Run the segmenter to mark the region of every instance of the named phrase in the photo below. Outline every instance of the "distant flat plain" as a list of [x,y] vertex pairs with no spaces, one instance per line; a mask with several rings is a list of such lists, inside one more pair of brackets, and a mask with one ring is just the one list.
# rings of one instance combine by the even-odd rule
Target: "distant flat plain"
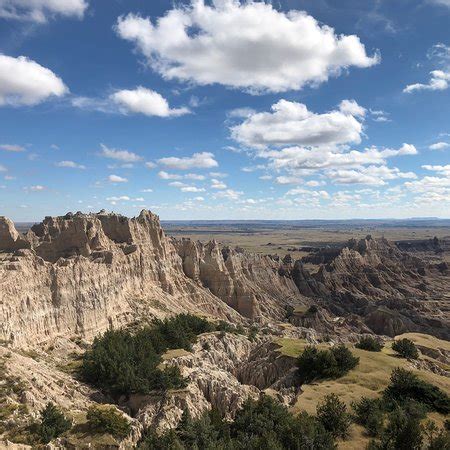
[[391,241],[412,241],[435,238],[434,237],[450,239],[450,219],[413,219],[409,220],[359,220],[337,221],[316,220],[304,221],[163,221],[162,225],[168,235],[176,237],[183,237],[206,242],[214,239],[224,245],[243,248],[245,250],[262,254],[276,254],[283,256],[289,253],[296,258],[306,255],[308,252],[298,251],[299,247],[313,247],[334,246],[344,243],[353,238],[359,239],[370,235],[375,238],[384,237]]

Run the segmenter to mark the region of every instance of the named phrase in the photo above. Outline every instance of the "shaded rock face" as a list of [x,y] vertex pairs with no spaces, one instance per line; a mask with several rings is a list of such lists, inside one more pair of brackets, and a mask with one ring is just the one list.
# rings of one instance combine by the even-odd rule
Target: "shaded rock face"
[[245,317],[261,320],[282,317],[287,298],[301,297],[293,281],[278,274],[279,264],[268,258],[252,256],[232,250],[222,251],[216,243],[200,244],[187,241],[177,241],[166,237],[155,214],[144,210],[138,217],[130,219],[119,215],[102,212],[95,214],[70,214],[60,217],[47,217],[43,222],[32,227],[25,237],[20,235],[8,219],[0,220],[0,277],[0,338],[17,346],[36,345],[60,335],[69,336],[78,335],[89,339],[108,328],[120,326],[133,321],[183,312],[191,312],[239,322]]
[[182,260],[183,268],[185,275],[207,289],[245,317],[255,319],[267,317],[282,319],[285,315],[284,308],[288,300],[299,296],[296,286],[291,278],[280,275],[280,263],[267,256],[248,254],[238,250],[226,247],[221,249],[215,241],[204,244],[184,239],[180,241],[173,241],[176,248]]
[[30,248],[30,243],[22,236],[18,233],[14,226],[13,222],[6,217],[0,216],[0,251],[14,251],[16,250]]
[[[315,259],[329,261],[325,264],[319,264],[317,273],[309,274],[300,262],[296,262],[291,275],[302,294],[315,299],[334,315],[340,316],[357,315],[374,333],[392,336],[409,331],[427,332],[446,339],[450,338],[450,326],[447,303],[447,293],[450,289],[450,278],[444,266],[426,264],[422,259],[401,251],[394,245],[383,239],[376,240],[369,237],[358,241],[352,240],[335,255],[326,248],[323,259],[319,251],[314,254]],[[300,321],[301,325],[308,326],[305,321]]]

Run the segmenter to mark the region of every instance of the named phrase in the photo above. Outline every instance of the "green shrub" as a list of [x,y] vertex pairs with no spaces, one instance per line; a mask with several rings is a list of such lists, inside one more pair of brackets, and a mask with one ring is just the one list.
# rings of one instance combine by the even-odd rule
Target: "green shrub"
[[177,367],[169,367],[163,370],[158,367],[161,361],[161,356],[166,350],[178,348],[190,349],[198,334],[212,330],[211,325],[205,320],[189,314],[183,314],[162,321],[157,319],[150,327],[143,328],[134,333],[127,330],[110,330],[95,339],[90,349],[85,352],[82,363],[81,372],[84,380],[108,393],[115,395],[128,394],[136,392],[147,394],[153,390],[162,390],[174,388],[183,388],[186,383]]
[[418,350],[413,341],[409,339],[405,338],[400,340],[395,341],[392,345],[392,349],[398,353],[402,357],[410,359],[417,359],[419,356]]
[[423,434],[423,430],[418,419],[407,415],[402,409],[398,408],[389,414],[387,426],[380,434],[378,440],[372,440],[368,446],[368,450],[421,450],[424,438]]
[[367,337],[362,337],[359,342],[355,345],[355,347],[363,350],[375,352],[379,352],[382,350],[383,346],[378,340],[370,336],[365,336]]
[[444,392],[437,387],[420,379],[413,372],[400,368],[395,368],[391,374],[390,383],[383,393],[384,399],[388,402],[396,402],[400,404],[413,400],[427,406],[430,409],[443,414],[450,414],[450,397]]
[[178,427],[159,436],[152,432],[147,433],[138,448],[142,450],[191,450],[195,449],[210,450],[281,450],[286,449],[299,450],[303,449],[326,450],[335,450],[336,446],[333,438],[315,418],[304,412],[298,416],[294,416],[282,405],[270,397],[264,396],[257,401],[249,400],[245,402],[241,410],[237,412],[234,422],[230,423],[222,418],[216,411],[207,412],[197,419],[192,419],[186,410],[183,415]]
[[309,383],[315,380],[330,378],[339,378],[347,373],[359,364],[359,358],[353,356],[350,350],[343,345],[339,345],[327,350],[320,350],[313,346],[308,346],[299,357],[297,365],[299,378],[302,383]]
[[371,399],[363,396],[359,401],[352,403],[352,408],[354,412],[353,416],[353,420],[357,423],[365,427],[369,436],[376,436],[383,428],[383,421],[384,415],[382,402],[378,399]]
[[70,429],[72,425],[71,421],[65,417],[65,416],[57,406],[50,402],[49,402],[40,414],[40,421],[37,428],[37,432],[42,442],[46,444],[48,443]]
[[347,412],[346,405],[340,400],[336,394],[329,394],[324,399],[317,407],[317,419],[323,426],[323,427],[335,437],[340,437],[344,439],[348,437],[349,429],[351,422],[350,416]]
[[90,407],[87,414],[88,424],[92,431],[99,433],[108,433],[119,438],[123,438],[127,436],[131,429],[129,421],[120,413],[117,410],[114,406],[95,406]]

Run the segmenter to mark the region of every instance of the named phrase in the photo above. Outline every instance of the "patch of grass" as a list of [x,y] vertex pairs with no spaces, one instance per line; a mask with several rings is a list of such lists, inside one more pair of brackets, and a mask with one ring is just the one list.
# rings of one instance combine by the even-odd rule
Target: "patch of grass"
[[400,340],[406,338],[411,340],[417,345],[436,350],[441,349],[450,352],[450,342],[448,341],[442,340],[430,335],[418,333],[406,333],[395,337],[395,340]]

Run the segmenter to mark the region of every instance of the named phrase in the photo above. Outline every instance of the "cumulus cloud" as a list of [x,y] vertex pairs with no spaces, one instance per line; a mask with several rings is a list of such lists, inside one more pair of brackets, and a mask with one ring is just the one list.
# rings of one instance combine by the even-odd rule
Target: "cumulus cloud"
[[159,171],[158,174],[159,178],[166,180],[168,180],[181,179],[182,177],[181,175],[175,174],[171,174],[165,171]]
[[102,150],[99,155],[104,157],[130,163],[142,161],[144,159],[135,153],[131,152],[127,150],[116,149],[110,148],[103,144],[100,144]]
[[171,169],[183,170],[204,169],[212,168],[219,166],[213,154],[209,152],[202,152],[200,153],[195,153],[190,157],[168,157],[159,159],[158,162],[161,165]]
[[111,174],[113,175],[109,175],[108,180],[113,183],[123,183],[128,182],[128,179],[117,175]]
[[203,85],[218,83],[235,88],[241,88],[254,93],[263,91],[278,92],[301,88],[306,85],[317,85],[353,66],[364,68],[372,66],[380,61],[378,54],[369,56],[359,38],[354,35],[337,35],[331,27],[319,24],[313,17],[304,12],[292,10],[286,13],[277,11],[271,4],[263,2],[241,2],[237,0],[214,0],[211,5],[205,4],[204,0],[192,0],[189,6],[175,7],[154,23],[150,19],[132,14],[118,18],[116,32],[120,37],[134,43],[153,69],[167,79],[176,79]]
[[211,188],[220,190],[222,189],[226,189],[227,187],[227,186],[223,181],[216,179],[211,179]]
[[82,170],[86,169],[86,167],[73,161],[67,160],[65,160],[63,161],[58,162],[55,164],[57,167],[66,168],[80,169]]
[[229,199],[230,200],[238,200],[243,194],[243,192],[241,191],[236,191],[232,189],[227,189],[225,190],[220,191],[214,195],[216,196],[216,197]]
[[351,100],[343,99],[339,105],[339,109],[342,113],[357,117],[364,117],[366,114],[367,110],[363,107],[358,104],[355,100]]
[[386,166],[370,166],[351,170],[346,169],[332,170],[327,173],[327,175],[335,184],[354,184],[377,185],[385,185],[387,180],[393,180],[399,178],[417,178],[416,174],[412,172],[402,172],[397,168],[390,168]]
[[429,149],[432,150],[442,150],[446,149],[450,147],[450,144],[446,142],[440,142],[433,144],[429,146]]
[[352,167],[372,164],[381,165],[385,163],[386,159],[397,156],[412,155],[418,154],[416,148],[410,144],[404,144],[398,149],[379,149],[375,147],[366,148],[364,151],[351,150],[346,152],[337,150],[333,148],[319,148],[311,149],[303,147],[291,147],[280,150],[271,150],[262,152],[258,155],[270,159],[270,167],[277,169],[286,169],[293,171],[302,169],[311,170],[344,167]]
[[170,117],[174,117],[184,115],[190,113],[189,109],[185,107],[171,109],[168,102],[161,94],[149,89],[140,86],[133,90],[120,90],[112,94],[110,98],[119,108],[120,112],[124,114],[135,113],[135,114],[139,113],[147,116]]
[[442,70],[434,70],[430,72],[430,80],[426,84],[421,83],[417,83],[409,85],[402,91],[405,93],[411,93],[417,91],[421,91],[425,90],[432,91],[440,91],[448,89],[450,80],[450,73]]
[[52,97],[61,97],[67,93],[68,89],[64,84],[62,80],[49,69],[42,66],[36,62],[23,56],[20,56],[16,58],[0,54],[0,106],[8,105],[15,106],[27,105],[29,106],[38,104]]
[[184,192],[189,192],[194,193],[205,192],[205,190],[204,188],[200,188],[193,186],[183,186],[185,187],[181,187],[181,191]]
[[71,17],[82,18],[88,6],[87,0],[0,0],[0,17],[10,19],[42,23],[46,22],[49,18],[56,16]]
[[364,109],[353,101],[342,102],[339,110],[335,110],[322,114],[317,114],[308,110],[307,106],[301,103],[291,102],[283,99],[272,105],[271,112],[264,112],[252,114],[245,120],[241,124],[231,127],[231,134],[234,139],[242,144],[250,147],[279,146],[296,144],[304,146],[335,145],[360,142],[363,126],[360,119]]
[[5,151],[12,152],[23,152],[26,150],[24,146],[13,144],[0,144],[0,149]]

